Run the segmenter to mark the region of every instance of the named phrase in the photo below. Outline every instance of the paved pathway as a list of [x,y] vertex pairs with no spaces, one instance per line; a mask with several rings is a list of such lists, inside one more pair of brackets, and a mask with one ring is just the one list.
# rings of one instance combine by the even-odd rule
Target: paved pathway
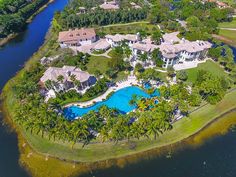
[[204,63],[210,58],[206,58],[208,59],[205,59],[201,61],[195,61],[185,62],[181,64],[175,64],[173,67],[176,71],[188,69],[195,68],[199,65],[197,64]]
[[236,31],[236,28],[221,28],[219,29],[227,30],[231,30]]
[[96,54],[89,52],[90,55],[95,56],[103,56],[108,58],[112,58],[107,54],[112,50],[111,48],[104,53],[100,54]]

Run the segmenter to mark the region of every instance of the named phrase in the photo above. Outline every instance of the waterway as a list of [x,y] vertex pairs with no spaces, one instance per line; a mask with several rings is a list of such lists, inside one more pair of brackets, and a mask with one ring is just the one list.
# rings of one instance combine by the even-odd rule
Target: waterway
[[[236,177],[236,132],[231,131],[228,133],[209,140],[202,146],[195,148],[184,148],[176,153],[172,154],[171,158],[167,158],[165,155],[147,160],[143,160],[134,164],[125,166],[124,168],[114,167],[108,169],[95,171],[84,176],[89,177],[122,177],[191,177]],[[27,30],[16,38],[10,41],[7,45],[0,49],[0,92],[4,85],[4,84],[20,70],[33,53],[37,51],[39,47],[43,44],[45,35],[48,30],[52,18],[55,11],[60,10],[67,4],[67,0],[55,0],[55,2],[49,5],[45,10],[38,14],[28,26]],[[8,132],[8,128],[0,123],[0,177],[29,177],[25,170],[20,167],[18,162],[19,158],[19,152],[17,146],[17,138],[16,134]],[[2,116],[0,113],[0,120],[2,120]],[[236,50],[234,47],[234,51],[236,54]]]
[[137,163],[125,166],[124,168],[114,167],[108,169],[95,171],[91,172],[83,177],[235,177],[236,175],[236,132],[231,132],[225,135],[212,139],[208,141],[202,146],[198,148],[184,148],[177,153],[173,153],[169,159],[166,155],[147,160],[143,160]]
[[[55,12],[64,8],[67,3],[67,0],[56,0],[51,4],[44,10],[38,14],[28,26],[26,31],[18,36],[12,40],[6,45],[0,49],[0,92],[3,87],[7,81],[15,75],[17,71],[21,69],[26,61],[32,56],[44,42],[44,38],[49,28],[52,19]],[[4,126],[0,123],[0,177],[27,177],[28,175],[25,170],[21,168],[18,162],[19,158],[19,153],[17,143],[18,143],[16,134],[9,132],[6,126]],[[2,116],[0,113],[0,122],[2,121]]]

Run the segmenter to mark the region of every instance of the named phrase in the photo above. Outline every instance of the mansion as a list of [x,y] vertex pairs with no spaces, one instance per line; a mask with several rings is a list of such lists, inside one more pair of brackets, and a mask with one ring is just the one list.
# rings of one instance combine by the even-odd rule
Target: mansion
[[[178,39],[178,32],[174,32],[172,33],[167,33],[163,35],[161,44],[159,45],[154,44],[150,37],[143,40],[139,37],[139,34],[135,35],[127,34],[129,35],[122,35],[118,34],[114,35],[106,35],[105,37],[107,41],[112,47],[116,47],[121,45],[125,41],[128,45],[132,51],[132,55],[130,58],[130,62],[133,67],[138,63],[140,63],[144,65],[148,65],[153,66],[153,61],[152,63],[151,56],[152,52],[156,49],[160,49],[162,59],[164,63],[162,68],[166,68],[172,66],[176,64],[180,64],[184,62],[199,60],[205,59],[208,50],[213,45],[207,41],[190,41],[183,39]],[[148,60],[144,62],[140,61],[139,58],[140,54],[144,54],[146,52],[148,56]]]
[[[150,36],[142,40],[139,34],[128,34],[124,35],[120,34],[111,35],[107,35],[102,39],[98,39],[96,35],[95,30],[91,28],[86,29],[82,28],[83,29],[78,29],[61,32],[59,34],[58,42],[62,48],[69,47],[76,47],[76,51],[77,50],[84,53],[88,53],[94,50],[97,51],[105,51],[111,48],[115,47],[120,46],[124,43],[128,45],[132,52],[132,54],[128,60],[133,67],[138,63],[139,63],[146,67],[154,67],[155,65],[151,57],[152,52],[157,48],[161,53],[161,58],[163,61],[163,68],[167,68],[176,64],[181,64],[185,62],[198,61],[205,59],[208,50],[212,45],[210,42],[197,40],[198,41],[189,41],[183,38],[181,40],[178,36],[180,32],[176,32],[168,33],[164,34],[161,39],[161,43],[157,45],[152,41]],[[145,53],[147,54],[147,61],[140,61],[140,55]],[[86,51],[82,50],[86,47]]]
[[41,77],[40,82],[41,87],[46,89],[47,90],[52,90],[56,92],[65,91],[69,90],[70,89],[75,89],[79,91],[82,91],[88,88],[96,83],[96,78],[92,75],[91,75],[87,72],[83,71],[80,69],[73,66],[63,66],[62,68],[52,67],[50,67],[45,71],[43,76]]
[[71,30],[67,31],[63,31],[59,33],[58,41],[60,45],[61,48],[65,48],[73,46],[78,46],[91,44],[95,42],[97,40],[95,30],[93,28],[89,28],[85,29],[86,28],[82,28],[80,29]]

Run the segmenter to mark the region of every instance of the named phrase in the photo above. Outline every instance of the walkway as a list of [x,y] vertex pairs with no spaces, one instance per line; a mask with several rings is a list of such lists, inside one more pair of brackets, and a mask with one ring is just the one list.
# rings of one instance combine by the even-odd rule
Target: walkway
[[100,96],[99,96],[96,98],[89,101],[83,102],[71,103],[65,106],[65,107],[76,106],[77,106],[81,108],[90,106],[97,102],[100,102],[106,99],[109,94],[115,91],[117,91],[123,88],[128,87],[134,85],[140,85],[137,80],[135,76],[128,76],[128,79],[126,80],[120,81],[116,83],[116,86],[112,87],[109,88],[105,93]]
[[112,57],[107,54],[112,50],[111,48],[104,53],[100,54],[96,54],[89,52],[90,55],[95,56],[103,56],[107,58],[111,58]]
[[198,61],[193,61],[185,62],[181,64],[175,64],[173,67],[176,71],[189,69],[194,68],[195,68],[199,65],[198,64],[204,63],[210,58],[205,59],[200,61],[196,60]]
[[218,28],[224,30],[229,30],[236,31],[236,28]]

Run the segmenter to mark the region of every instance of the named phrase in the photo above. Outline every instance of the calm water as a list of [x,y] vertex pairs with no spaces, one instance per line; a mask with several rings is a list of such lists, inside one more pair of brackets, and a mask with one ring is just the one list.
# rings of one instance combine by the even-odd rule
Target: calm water
[[42,12],[34,18],[33,22],[29,25],[27,30],[9,43],[4,47],[1,49],[0,47],[0,90],[9,79],[15,75],[17,71],[19,71],[27,60],[31,57],[33,53],[37,51],[39,47],[43,44],[44,40],[44,38],[47,32],[50,25],[50,23],[55,11],[61,10],[67,4],[67,0],[55,0],[55,2],[51,4]]
[[154,96],[159,96],[159,92],[157,90],[152,94],[150,95],[140,88],[135,86],[131,86],[119,90],[114,93],[110,98],[104,101],[99,102],[90,107],[82,108],[80,108],[76,106],[72,106],[65,109],[64,112],[65,116],[69,119],[72,120],[77,117],[81,117],[82,116],[90,111],[94,110],[98,110],[101,106],[105,105],[110,108],[114,108],[118,110],[122,113],[127,113],[135,109],[135,106],[129,104],[130,100],[132,100],[132,96],[135,95],[136,95],[139,97],[150,98]]
[[[122,169],[116,168],[112,168],[105,170],[101,170],[85,176],[108,177],[236,177],[236,132],[231,132],[223,136],[212,139],[197,149],[185,149],[173,155],[171,159],[167,159],[165,156],[153,159],[154,160],[143,160],[142,162],[128,166]],[[34,18],[33,22],[28,26],[28,30],[13,40],[7,45],[0,50],[0,91],[4,85],[23,65],[29,58],[43,43],[45,35],[49,27],[54,12],[63,8],[66,4],[68,0],[56,0],[56,2],[52,4],[46,9]],[[7,128],[0,124],[0,177],[28,177],[27,173],[18,165],[19,152],[17,146],[17,136],[13,133],[7,133]],[[236,49],[234,49],[235,55],[236,53]],[[2,118],[0,114],[0,120]]]
[[141,162],[121,168],[115,167],[109,169],[96,171],[92,172],[87,175],[82,176],[85,177],[236,177],[236,132],[231,132],[223,136],[218,137],[207,141],[202,147],[195,149],[185,148],[176,153],[173,154],[171,158],[167,158],[164,154],[162,157],[155,158],[151,160],[142,160]]
[[[0,49],[0,92],[4,85],[9,79],[15,75],[17,71],[21,69],[24,64],[37,49],[42,45],[44,41],[44,37],[50,25],[51,20],[55,11],[61,10],[67,4],[67,0],[55,0],[56,2],[51,4],[42,12],[35,17],[33,21],[28,27],[27,31],[20,35],[15,39],[10,42],[4,47]],[[20,167],[18,163],[19,153],[17,146],[17,136],[13,133],[8,133],[6,128],[1,123],[0,128],[0,177],[28,177],[27,173]],[[0,122],[2,119],[2,115],[0,115]]]

